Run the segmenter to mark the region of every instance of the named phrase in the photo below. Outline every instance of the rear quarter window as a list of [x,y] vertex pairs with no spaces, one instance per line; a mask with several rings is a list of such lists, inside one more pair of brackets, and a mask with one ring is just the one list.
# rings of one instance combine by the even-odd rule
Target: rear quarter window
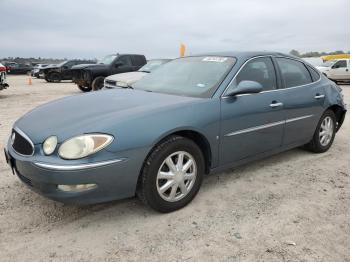
[[296,60],[291,59],[287,58],[276,58],[277,63],[281,71],[282,77],[285,83],[285,88],[295,87],[304,85],[309,84],[313,82],[310,73],[306,67],[303,63]]
[[139,55],[135,55],[133,56],[132,57],[132,62],[134,66],[142,66],[146,64],[146,60],[144,56]]
[[317,70],[310,66],[307,66],[308,69],[312,77],[312,79],[314,82],[319,80],[320,79],[320,75]]

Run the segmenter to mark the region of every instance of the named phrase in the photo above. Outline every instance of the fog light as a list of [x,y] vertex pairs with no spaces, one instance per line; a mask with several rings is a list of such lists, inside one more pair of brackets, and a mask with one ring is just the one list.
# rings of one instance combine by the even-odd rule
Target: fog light
[[90,190],[95,188],[98,186],[95,184],[80,184],[76,185],[58,185],[57,188],[62,191],[69,192],[80,192]]

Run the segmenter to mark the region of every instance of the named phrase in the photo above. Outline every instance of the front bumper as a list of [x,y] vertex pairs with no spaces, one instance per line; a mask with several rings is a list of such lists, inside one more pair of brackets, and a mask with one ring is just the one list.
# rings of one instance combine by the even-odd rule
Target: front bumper
[[[131,152],[136,158],[120,158],[92,163],[83,164],[67,165],[38,162],[35,160],[35,156],[31,157],[24,157],[17,154],[9,144],[5,150],[5,156],[15,175],[32,190],[46,197],[60,202],[74,204],[83,205],[104,202],[131,197],[135,195],[136,187],[139,173],[142,166],[143,160],[139,152]],[[96,184],[97,187],[85,191],[75,192],[69,192],[58,189],[57,185],[79,185],[82,184]]]

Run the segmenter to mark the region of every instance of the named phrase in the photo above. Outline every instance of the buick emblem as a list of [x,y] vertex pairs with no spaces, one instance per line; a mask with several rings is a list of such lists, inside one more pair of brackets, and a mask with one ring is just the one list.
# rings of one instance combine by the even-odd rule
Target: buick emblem
[[11,144],[13,145],[15,141],[16,135],[14,131],[11,136]]

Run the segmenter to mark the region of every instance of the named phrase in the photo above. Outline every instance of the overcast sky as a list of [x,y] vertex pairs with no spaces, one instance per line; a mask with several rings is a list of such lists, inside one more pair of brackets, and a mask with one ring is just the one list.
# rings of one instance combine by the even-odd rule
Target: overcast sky
[[179,56],[179,43],[186,43],[188,55],[208,51],[251,50],[273,50],[285,52],[296,49],[302,52],[309,51],[332,51],[339,50],[350,51],[350,0],[178,0],[174,1],[164,0],[9,0],[0,0],[0,57],[17,56],[29,57],[76,58],[97,58],[110,53],[123,53],[128,52],[145,54],[147,58],[170,57]]

